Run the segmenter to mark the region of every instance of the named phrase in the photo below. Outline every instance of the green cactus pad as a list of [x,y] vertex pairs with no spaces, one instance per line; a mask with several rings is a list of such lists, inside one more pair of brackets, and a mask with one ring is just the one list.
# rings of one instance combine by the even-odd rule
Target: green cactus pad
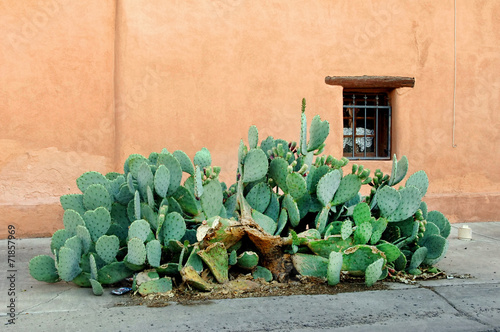
[[169,169],[165,166],[164,165],[160,165],[157,169],[154,176],[154,187],[156,192],[160,197],[165,198],[167,194],[169,185],[170,183],[170,173]]
[[129,228],[128,235],[129,239],[134,238],[140,238],[144,243],[150,234],[151,230],[150,224],[147,221],[143,219],[140,219],[135,221],[131,224]]
[[139,294],[143,296],[150,294],[157,293],[164,293],[168,292],[172,290],[172,281],[170,277],[163,277],[163,278],[147,281],[141,284],[138,289]]
[[280,209],[280,205],[278,200],[278,196],[272,190],[269,204],[265,211],[264,210],[264,214],[268,216],[276,222],[278,221]]
[[389,186],[384,186],[377,191],[376,196],[376,200],[382,216],[387,218],[396,210],[399,205],[401,201],[401,196],[399,192],[395,189]]
[[201,171],[199,166],[196,166],[195,169],[195,174],[193,178],[193,191],[192,191],[196,198],[198,198],[202,197],[203,193],[203,185]]
[[133,217],[132,221],[134,220],[141,219],[141,202],[140,195],[138,190],[137,189],[134,196],[133,205]]
[[80,257],[72,248],[61,247],[58,253],[58,261],[57,265],[58,273],[61,279],[68,282],[74,279],[78,275],[82,272],[82,271],[79,265]]
[[50,247],[52,253],[54,250],[59,251],[59,249],[63,246],[67,239],[71,237],[71,234],[65,229],[62,229],[58,230],[52,235]]
[[294,268],[296,269],[298,273],[304,276],[309,276],[321,278],[326,278],[327,276],[328,264],[329,260],[323,257],[315,255],[297,253],[291,256]]
[[438,227],[434,223],[430,222],[427,222],[427,224],[425,226],[424,236],[419,240],[418,244],[421,246],[423,246],[423,244],[427,238],[428,238],[432,235],[440,235],[440,231]]
[[298,208],[297,204],[293,199],[290,194],[286,194],[283,199],[282,203],[282,207],[286,209],[292,227],[296,227],[299,224],[300,220],[300,212]]
[[161,259],[162,249],[160,242],[157,240],[153,240],[149,242],[148,242],[146,246],[147,255],[147,259],[150,266],[155,267],[159,267]]
[[200,249],[199,249],[198,245],[195,245],[188,258],[186,262],[185,266],[191,266],[197,273],[201,273],[203,270],[203,262],[200,257],[196,254],[198,253]]
[[319,148],[325,141],[329,134],[329,124],[327,120],[322,121],[319,115],[316,115],[312,120],[309,132],[310,138],[307,147],[307,151],[313,151]]
[[36,280],[50,283],[54,283],[60,280],[57,270],[55,266],[55,262],[53,258],[47,255],[40,255],[32,258],[29,262],[29,271],[31,276]]
[[375,247],[384,253],[388,262],[392,262],[399,258],[402,253],[398,247],[390,243],[386,242],[379,244]]
[[299,144],[300,152],[304,155],[307,151],[307,119],[305,113],[305,99],[303,99],[302,104],[301,125],[300,140]]
[[401,197],[400,203],[394,212],[389,216],[388,221],[392,222],[405,220],[411,217],[418,210],[421,201],[420,190],[415,187],[404,187],[399,190]]
[[178,160],[172,155],[168,153],[160,153],[157,161],[158,165],[157,166],[163,165],[168,168],[170,175],[170,181],[167,193],[168,196],[174,193],[180,185],[182,180],[182,174],[183,174],[181,166]]
[[137,265],[141,265],[145,263],[147,252],[146,254],[146,249],[144,243],[141,239],[137,238],[133,237],[135,238],[131,238],[128,242],[128,248],[127,261],[132,264]]
[[[147,187],[153,187],[154,183],[154,176],[148,163],[144,162],[140,167],[138,172],[137,179],[138,187],[141,195],[145,200],[147,197]],[[162,166],[164,165],[159,165]]]
[[345,240],[349,238],[353,232],[353,225],[351,220],[350,219],[346,219],[341,225],[340,233],[343,240]]
[[259,211],[252,209],[251,213],[252,217],[257,224],[262,227],[263,230],[267,233],[273,235],[276,231],[278,225],[275,221],[266,215],[259,212]]
[[212,161],[211,155],[208,149],[204,147],[200,150],[201,151],[196,152],[194,159],[194,164],[198,166],[202,169],[211,165]]
[[331,252],[341,252],[346,249],[352,246],[353,244],[352,238],[348,238],[345,240],[338,236],[331,236],[323,240],[316,240],[308,241],[307,245],[312,252],[317,255],[327,258],[329,257]]
[[339,283],[340,281],[340,277],[343,259],[343,257],[342,253],[338,252],[331,252],[329,256],[329,259],[327,271],[327,279],[328,285],[333,286]]
[[[90,253],[88,256],[89,261],[90,273],[90,278],[95,279],[97,279],[98,274],[98,270],[96,260],[94,254]],[[84,257],[81,259],[84,259],[85,255]]]
[[447,239],[439,235],[435,234],[428,236],[423,244],[428,250],[426,257],[423,262],[424,263],[429,265],[433,265],[440,261],[445,255],[447,251],[448,247],[448,243]]
[[93,279],[89,279],[90,282],[92,287],[93,293],[93,294],[97,296],[101,296],[102,295],[104,291],[102,286],[97,280]]
[[71,281],[76,285],[80,287],[84,287],[86,288],[91,287],[90,278],[90,274],[86,272],[82,272]]
[[66,210],[70,209],[75,211],[82,215],[84,214],[86,210],[83,204],[83,194],[68,194],[60,197],[60,202],[64,210]]
[[83,251],[81,239],[76,235],[74,236],[69,238],[65,241],[64,246],[65,247],[73,249],[77,255],[77,256],[81,256]]
[[353,216],[354,221],[357,226],[365,222],[369,222],[371,218],[371,213],[369,205],[366,203],[359,203],[354,207]]
[[83,203],[84,207],[88,210],[93,210],[102,207],[106,208],[108,211],[111,210],[111,206],[113,202],[107,190],[103,185],[99,184],[91,184],[86,190],[83,195]]
[[222,188],[220,183],[217,179],[213,179],[208,183],[203,186],[203,194],[200,200],[203,210],[207,219],[218,215],[223,205],[223,195]]
[[315,220],[315,226],[318,231],[322,234],[324,234],[325,228],[328,221],[328,218],[330,210],[330,205],[326,205],[317,216]]
[[99,184],[104,186],[105,187],[109,186],[108,185],[109,181],[105,176],[98,172],[92,171],[90,172],[86,172],[79,177],[76,181],[78,188],[84,193],[87,191],[88,187],[95,184]]
[[355,245],[343,251],[343,266],[341,270],[348,271],[352,274],[357,275],[363,275],[367,267],[372,263],[381,258],[385,258],[385,254],[374,246],[364,245]]
[[85,226],[85,222],[84,222],[82,217],[79,213],[74,210],[66,210],[63,217],[64,229],[68,232],[69,236],[73,236],[76,235],[76,228],[78,225]]
[[422,201],[419,208],[422,212],[424,220],[425,219],[427,219],[428,213],[428,208],[426,202]]
[[394,261],[394,267],[396,271],[403,271],[406,269],[407,261],[406,257],[402,252],[399,257]]
[[427,174],[422,170],[411,175],[406,182],[405,187],[413,186],[419,189],[421,194],[421,198],[424,197],[427,191],[429,184],[429,180]]
[[269,205],[271,197],[271,189],[267,183],[261,182],[253,187],[248,193],[245,197],[250,206],[261,213],[264,213]]
[[247,183],[250,182],[262,179],[267,174],[268,170],[268,159],[266,154],[260,149],[251,149],[246,156],[244,161],[243,176],[243,182]]
[[195,288],[202,291],[208,291],[212,290],[213,286],[212,284],[204,280],[193,267],[188,265],[181,269],[180,273],[183,281]]
[[250,149],[254,149],[257,148],[259,138],[258,134],[258,130],[256,126],[254,125],[253,125],[249,128],[248,133],[248,140]]
[[440,235],[445,238],[449,236],[451,229],[451,225],[447,218],[440,212],[438,211],[429,211],[426,218],[428,222],[434,223],[438,227],[440,231]]
[[288,171],[287,169],[289,164],[286,160],[280,157],[277,157],[271,161],[269,168],[269,175],[283,192],[288,193],[288,188],[286,184],[286,180],[288,175]]
[[428,251],[428,247],[419,247],[413,254],[410,261],[409,270],[417,269],[425,259],[427,255]]
[[173,152],[173,156],[177,159],[181,167],[182,171],[187,173],[191,175],[194,175],[194,168],[193,164],[187,154],[181,150],[177,150]]
[[102,284],[114,284],[132,275],[133,271],[126,266],[124,261],[119,262],[114,262],[105,266],[98,270],[98,281]]
[[287,209],[282,208],[280,214],[278,218],[277,227],[276,232],[275,230],[275,235],[277,235],[281,234],[281,233],[285,227],[288,219],[288,214],[286,210]]
[[251,251],[246,251],[242,253],[237,257],[237,266],[244,269],[251,270],[257,266],[259,259],[258,255],[255,252]]
[[184,235],[186,231],[186,226],[185,222],[183,218],[180,214],[176,212],[171,213],[167,214],[165,221],[162,227],[163,229],[163,240],[165,244],[172,240],[181,240]]
[[270,282],[273,280],[273,276],[271,272],[271,271],[266,268],[261,266],[257,266],[252,274],[252,277],[255,279],[263,278],[266,282]]
[[247,147],[244,143],[242,139],[240,141],[238,152],[238,162],[239,164],[243,164],[245,158],[248,152],[248,148]]
[[102,260],[109,264],[115,261],[117,254],[119,250],[120,241],[118,237],[114,235],[109,236],[107,235],[102,235],[97,241],[95,245],[96,252]]
[[397,162],[396,155],[394,155],[393,160],[393,164],[392,169],[391,176],[389,180],[389,186],[393,186],[397,184],[402,181],[404,177],[405,177],[408,170],[408,160],[406,156],[404,156],[398,161]]
[[208,267],[216,279],[220,283],[224,283],[228,281],[228,257],[226,249],[223,243],[218,242],[211,245],[205,249],[201,250],[197,253],[205,263]]
[[301,198],[308,193],[307,185],[306,181],[302,175],[298,173],[295,172],[290,174],[286,177],[286,184],[289,191],[289,192],[295,200],[297,200]]
[[388,223],[387,219],[380,217],[379,219],[371,221],[372,227],[372,235],[370,241],[371,244],[375,244],[379,242],[383,234],[387,227]]
[[76,233],[77,235],[80,239],[82,243],[82,252],[86,254],[89,250],[92,243],[92,241],[90,233],[86,227],[84,226],[79,225],[78,227],[77,225]]
[[357,244],[367,244],[370,239],[373,231],[372,226],[370,222],[364,222],[357,226],[356,230],[354,232],[354,243]]
[[344,203],[350,200],[355,197],[358,193],[361,187],[361,180],[357,175],[353,174],[349,174],[344,176],[341,181],[335,194],[332,201],[332,205],[339,205]]
[[197,215],[202,212],[200,203],[196,199],[192,192],[191,192],[186,188],[184,186],[180,186],[176,192],[172,196],[179,204],[184,212],[191,215]]
[[115,199],[120,203],[126,205],[134,197],[129,188],[127,184],[122,184],[124,185],[121,185],[119,190],[117,194],[115,195]]
[[127,159],[124,165],[124,169],[125,173],[129,173],[130,172],[134,178],[137,178],[139,170],[141,166],[144,162],[149,163],[149,160],[143,156],[139,154],[131,154]]
[[338,170],[333,171],[328,173],[323,176],[318,182],[316,190],[317,197],[320,202],[325,206],[329,204],[332,200],[336,192],[340,185],[342,176]]
[[384,265],[384,259],[380,258],[368,266],[365,271],[365,282],[366,286],[371,287],[382,275],[382,269]]

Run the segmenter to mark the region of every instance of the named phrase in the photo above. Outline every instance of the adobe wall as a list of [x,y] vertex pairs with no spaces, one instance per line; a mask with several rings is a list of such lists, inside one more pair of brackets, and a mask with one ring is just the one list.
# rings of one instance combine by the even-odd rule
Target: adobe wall
[[7,225],[15,225],[18,236],[48,236],[62,226],[62,209],[59,203],[59,195],[78,192],[75,181],[78,176],[89,170],[107,172],[114,168],[114,149],[115,145],[113,95],[114,36],[115,5],[113,1],[89,1],[81,2],[57,0],[37,1],[22,1],[10,0],[0,2],[0,116],[1,122],[0,153],[0,238],[6,238]]
[[[16,223],[24,236],[49,235],[62,225],[58,196],[77,191],[74,180],[85,170],[120,171],[128,154],[180,149],[192,156],[203,146],[211,151],[214,164],[223,167],[222,180],[234,182],[239,138],[245,138],[248,127],[255,123],[262,139],[270,135],[290,140],[298,140],[301,98],[306,97],[308,119],[317,114],[330,121],[331,130],[326,153],[342,156],[342,88],[324,84],[325,76],[389,75],[415,77],[415,87],[393,91],[393,134],[395,153],[409,156],[411,173],[425,168],[431,183],[426,199],[432,209],[439,209],[454,221],[479,221],[498,220],[496,210],[500,205],[499,178],[499,121],[498,113],[500,78],[500,22],[496,20],[500,3],[494,0],[477,1],[457,0],[456,49],[454,42],[454,1],[371,1],[331,2],[217,0],[213,1],[116,1],[101,1],[87,1],[84,6],[61,0],[51,0],[52,11],[33,1],[18,2],[11,0],[0,3],[1,64],[0,111],[8,124],[0,139],[3,153],[0,159],[0,238],[6,234],[6,224]],[[363,162],[371,169],[390,170],[390,162]],[[454,64],[456,54],[456,90]]]

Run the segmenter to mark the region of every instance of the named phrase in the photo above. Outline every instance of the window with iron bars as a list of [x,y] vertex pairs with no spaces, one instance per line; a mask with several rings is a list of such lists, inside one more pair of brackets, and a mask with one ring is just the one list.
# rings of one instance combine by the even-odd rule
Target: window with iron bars
[[349,159],[390,159],[391,151],[391,107],[387,93],[372,93],[350,92],[344,92],[343,97],[343,156]]

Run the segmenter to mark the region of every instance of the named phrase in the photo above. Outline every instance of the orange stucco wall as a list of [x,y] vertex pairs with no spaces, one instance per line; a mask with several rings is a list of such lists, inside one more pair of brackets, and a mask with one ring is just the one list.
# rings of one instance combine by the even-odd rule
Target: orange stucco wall
[[[5,236],[7,224],[15,224],[23,237],[49,235],[62,225],[58,196],[76,191],[75,180],[83,171],[94,170],[104,172],[119,170],[129,153],[148,154],[153,151],[182,149],[191,156],[203,146],[211,151],[214,164],[223,167],[223,180],[233,183],[239,139],[245,137],[249,125],[256,124],[262,138],[271,135],[291,140],[298,140],[301,98],[307,98],[309,119],[316,113],[330,121],[331,129],[326,152],[340,157],[342,153],[342,88],[324,84],[324,76],[390,75],[415,77],[415,87],[392,91],[394,152],[409,157],[411,173],[425,168],[431,183],[427,197],[430,207],[444,212],[453,221],[499,220],[495,211],[500,207],[499,174],[500,121],[497,110],[500,100],[500,23],[496,18],[500,12],[500,2],[493,0],[476,1],[456,0],[456,17],[454,1],[257,1],[235,0],[194,1],[88,1],[81,3],[60,0],[22,1],[7,0],[0,3],[0,83],[0,110],[2,118],[0,169],[0,237]],[[370,169],[390,170],[390,162],[364,162]]]

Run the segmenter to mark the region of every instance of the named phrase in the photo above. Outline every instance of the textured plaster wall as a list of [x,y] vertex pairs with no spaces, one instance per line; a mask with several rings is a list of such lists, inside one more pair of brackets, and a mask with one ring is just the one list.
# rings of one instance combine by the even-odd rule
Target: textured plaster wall
[[9,0],[0,2],[0,121],[1,125],[0,146],[0,237],[6,237],[8,224],[16,225],[18,236],[46,236],[62,226],[62,209],[59,204],[59,195],[77,192],[75,180],[80,174],[88,170],[109,171],[114,167],[114,131],[113,86],[115,1],[92,1],[48,0],[44,1],[26,0],[21,1]]
[[[456,0],[456,46],[454,42],[454,1],[268,1],[226,0],[202,1],[121,0],[76,2],[59,0],[23,1],[8,0],[0,3],[0,84],[0,111],[2,115],[0,170],[0,236],[5,236],[7,223],[16,223],[26,236],[48,235],[61,225],[62,209],[57,205],[60,194],[76,192],[75,179],[86,170],[106,172],[122,169],[123,162],[130,153],[148,154],[153,151],[182,149],[192,157],[203,146],[211,150],[214,164],[223,167],[222,180],[234,182],[239,138],[245,138],[249,125],[256,124],[262,138],[272,135],[290,140],[298,140],[301,98],[307,98],[309,120],[317,113],[331,122],[331,134],[327,142],[327,152],[337,156],[342,155],[342,88],[324,84],[324,77],[331,75],[382,75],[415,77],[416,87],[392,91],[394,152],[410,159],[410,173],[425,168],[431,183],[427,197],[430,207],[444,212],[453,221],[496,220],[500,199],[498,187],[499,159],[500,47],[498,43],[500,31],[500,2],[493,0],[476,1]],[[364,162],[369,168],[390,171],[390,162]]]

